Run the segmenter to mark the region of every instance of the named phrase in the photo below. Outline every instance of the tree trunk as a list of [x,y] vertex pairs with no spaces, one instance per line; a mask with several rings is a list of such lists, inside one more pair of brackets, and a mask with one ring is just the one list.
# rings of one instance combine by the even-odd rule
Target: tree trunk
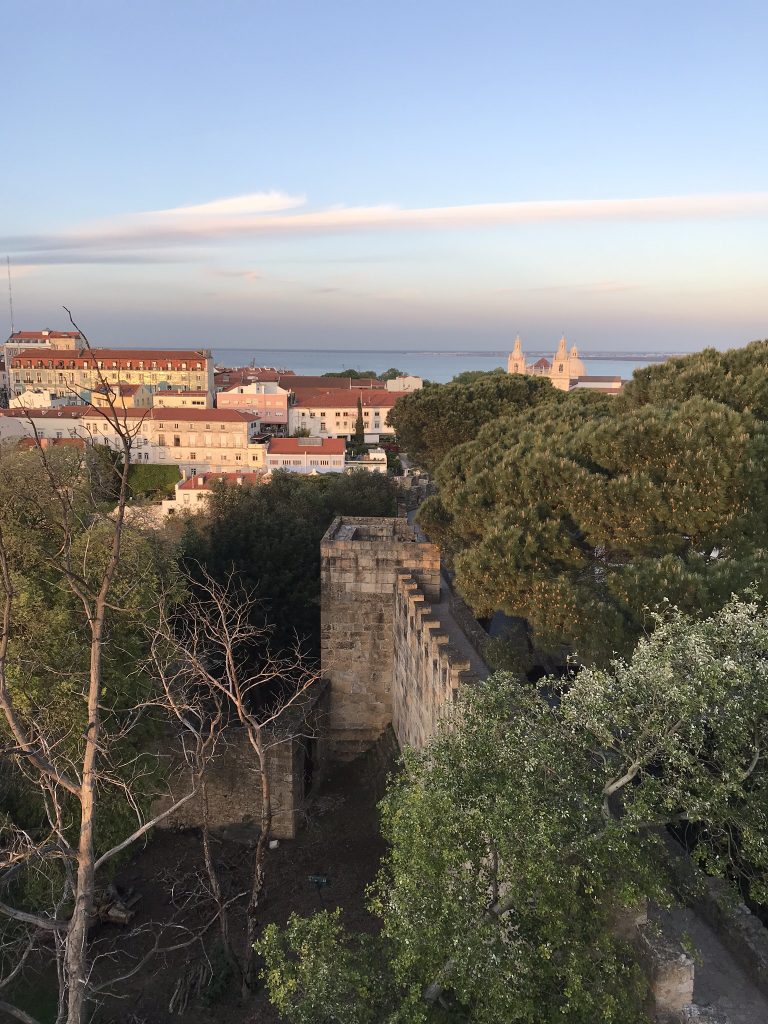
[[210,842],[209,808],[207,784],[202,773],[199,778],[201,796],[202,818],[202,826],[201,831],[205,865],[208,878],[218,915],[219,931],[225,955],[236,973],[240,974],[240,967],[230,941],[228,912],[224,904],[219,876],[213,858]]
[[260,832],[254,857],[252,888],[246,913],[247,925],[246,945],[243,976],[243,994],[255,988],[254,966],[254,945],[258,937],[258,912],[266,896],[265,879],[265,859],[270,837],[272,820],[271,788],[267,770],[266,756],[260,728],[251,742],[258,754],[261,793]]

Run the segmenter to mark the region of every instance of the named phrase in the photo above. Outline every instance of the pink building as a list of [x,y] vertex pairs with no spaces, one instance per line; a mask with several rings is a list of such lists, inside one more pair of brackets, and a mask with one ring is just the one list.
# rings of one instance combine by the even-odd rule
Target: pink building
[[263,427],[274,428],[280,427],[287,428],[288,420],[288,405],[289,391],[272,381],[255,381],[245,384],[237,384],[226,390],[220,391],[216,397],[217,407],[221,409],[234,409],[255,414]]

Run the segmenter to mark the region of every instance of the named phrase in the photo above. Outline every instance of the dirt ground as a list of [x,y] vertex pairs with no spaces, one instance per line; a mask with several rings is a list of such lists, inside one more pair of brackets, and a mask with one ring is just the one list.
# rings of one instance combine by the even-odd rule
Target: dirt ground
[[[320,909],[342,907],[345,922],[354,930],[374,930],[377,924],[364,908],[365,890],[376,875],[384,848],[379,832],[376,804],[381,794],[381,771],[374,772],[368,760],[334,767],[319,786],[307,808],[307,820],[294,841],[281,841],[277,849],[269,851],[267,866],[267,897],[261,923],[283,923],[293,911],[306,916]],[[169,1013],[168,1004],[182,971],[198,969],[204,958],[198,947],[158,956],[129,982],[130,998],[105,1000],[97,1017],[102,1024],[168,1024],[182,1020],[195,1024],[256,1022],[267,1024],[281,1020],[261,990],[242,1003],[234,981],[223,996],[212,1001],[210,994],[190,1000],[182,1016]],[[157,832],[146,848],[121,870],[116,880],[121,888],[133,887],[142,895],[132,927],[167,919],[193,894],[178,921],[194,927],[212,917],[211,904],[199,897],[203,867],[199,835],[193,832]],[[232,830],[216,841],[214,852],[220,866],[225,892],[233,895],[248,889],[253,835]],[[98,939],[120,947],[125,933],[115,926],[103,926]],[[242,948],[245,915],[239,910],[231,915],[236,948]],[[329,884],[320,890],[308,879],[310,875],[327,876]],[[214,946],[217,935],[215,925],[208,934],[208,947]],[[135,955],[137,947],[134,942],[128,950]]]

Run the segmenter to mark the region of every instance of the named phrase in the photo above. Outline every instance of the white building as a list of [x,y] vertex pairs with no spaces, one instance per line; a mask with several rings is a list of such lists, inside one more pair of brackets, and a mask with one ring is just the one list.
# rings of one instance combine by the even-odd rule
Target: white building
[[316,473],[343,472],[345,468],[345,453],[346,445],[345,440],[316,437],[290,437],[286,438],[270,438],[266,458],[266,467],[269,472],[280,470],[303,473]]
[[388,469],[387,454],[382,447],[368,449],[365,453],[359,456],[347,456],[345,467],[347,472],[352,472],[358,470],[362,470],[373,473],[386,474]]
[[355,432],[358,413],[358,400],[362,408],[365,442],[377,444],[382,437],[394,436],[394,430],[387,422],[389,411],[401,396],[401,392],[390,392],[383,388],[368,390],[344,390],[337,388],[324,389],[310,388],[297,388],[293,393],[293,400],[289,408],[289,433],[294,434],[300,430],[308,430],[311,436],[351,439]]

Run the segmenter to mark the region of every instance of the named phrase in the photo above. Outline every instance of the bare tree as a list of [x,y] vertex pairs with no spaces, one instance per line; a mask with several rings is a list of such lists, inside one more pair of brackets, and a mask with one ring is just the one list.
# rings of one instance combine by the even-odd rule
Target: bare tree
[[[0,989],[12,983],[43,936],[52,941],[60,982],[59,1021],[83,1024],[89,995],[94,985],[88,933],[93,920],[97,870],[145,834],[160,819],[176,808],[146,822],[125,778],[110,757],[132,722],[128,719],[114,728],[106,722],[103,702],[105,682],[104,658],[109,617],[125,612],[115,599],[115,586],[123,552],[131,454],[141,420],[131,421],[118,406],[119,393],[103,377],[100,381],[107,405],[97,410],[109,426],[118,458],[115,463],[117,504],[111,516],[85,511],[77,499],[75,481],[64,479],[57,462],[34,431],[36,450],[47,486],[48,515],[41,527],[52,532],[43,555],[57,586],[71,595],[80,612],[88,646],[88,666],[80,687],[86,711],[83,734],[69,737],[49,731],[45,714],[21,698],[12,683],[10,669],[12,646],[18,627],[18,575],[24,562],[0,515],[0,707],[6,728],[5,755],[40,796],[47,824],[43,834],[30,835],[6,821],[0,858],[0,881],[9,883],[20,870],[54,869],[50,909],[31,912],[0,900],[0,910],[13,932],[3,950],[3,964],[12,964],[0,982]],[[140,817],[136,829],[97,858],[94,837],[95,816],[101,787],[122,786],[124,797]],[[22,1010],[5,1003],[1,1008],[27,1024],[31,1018]],[[52,686],[59,682],[56,666],[48,666]],[[91,346],[81,330],[85,348]]]
[[[271,748],[312,731],[307,714],[311,702],[309,690],[320,679],[317,667],[306,659],[298,640],[287,650],[275,652],[270,647],[271,626],[265,624],[258,600],[240,587],[232,573],[221,583],[200,565],[195,574],[187,577],[189,599],[176,611],[163,610],[153,636],[153,653],[156,669],[175,714],[184,725],[191,743],[191,764],[194,777],[203,784],[203,811],[206,807],[204,777],[217,741],[217,730],[226,723],[241,726],[251,750],[260,793],[259,832],[252,864],[251,887],[247,905],[245,946],[240,961],[244,992],[253,986],[253,946],[258,934],[258,913],[266,896],[265,863],[273,821],[273,798],[268,759]],[[212,887],[221,906],[221,891],[210,867]],[[212,866],[209,850],[205,861]],[[228,934],[222,922],[222,937]]]

